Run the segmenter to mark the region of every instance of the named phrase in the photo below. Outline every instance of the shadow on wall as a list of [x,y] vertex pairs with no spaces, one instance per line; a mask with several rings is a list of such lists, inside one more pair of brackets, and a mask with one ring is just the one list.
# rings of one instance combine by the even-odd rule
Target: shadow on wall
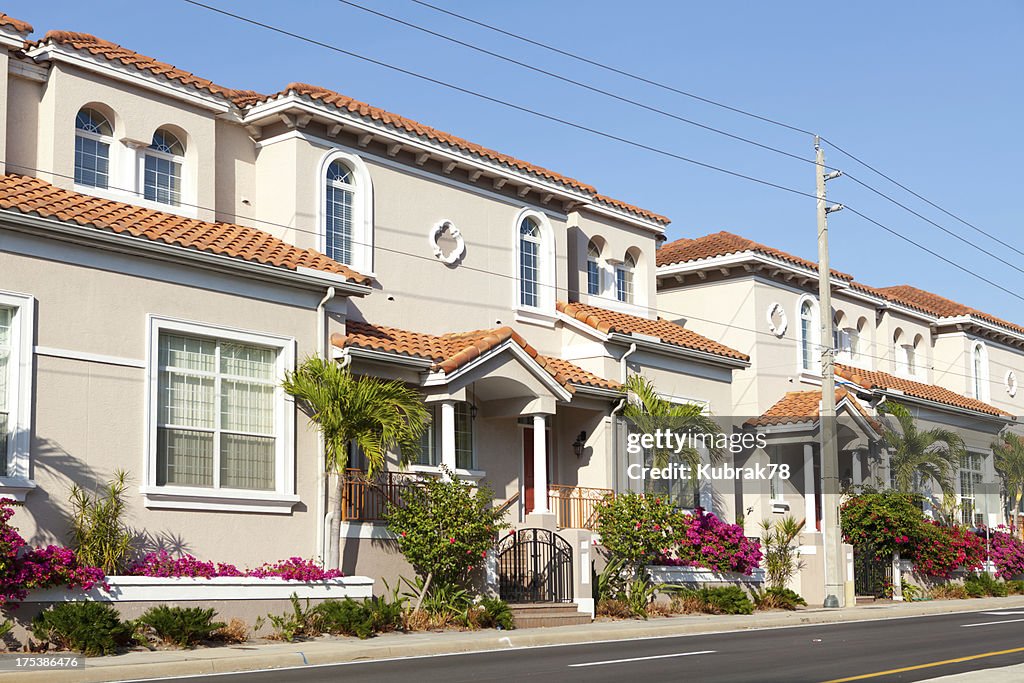
[[[27,503],[21,510],[34,520],[35,531],[31,538],[26,539],[30,545],[68,544],[72,521],[70,498],[72,487],[76,485],[90,495],[94,495],[102,489],[112,477],[114,473],[100,473],[65,450],[57,441],[43,437],[37,437],[32,440],[32,478],[43,483],[28,494]],[[133,545],[134,555],[139,555],[163,549],[172,554],[178,555],[190,551],[187,542],[175,533],[168,531],[154,531],[141,527],[128,526],[134,538]],[[130,492],[138,483],[129,471],[128,500],[132,498]]]

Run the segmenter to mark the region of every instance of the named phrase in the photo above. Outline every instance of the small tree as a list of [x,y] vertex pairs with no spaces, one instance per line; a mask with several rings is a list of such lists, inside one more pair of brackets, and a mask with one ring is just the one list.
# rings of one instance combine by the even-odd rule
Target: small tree
[[677,535],[685,524],[685,517],[667,498],[633,493],[625,493],[603,501],[596,506],[597,521],[596,530],[600,535],[602,543],[614,557],[619,558],[633,575],[639,575],[644,566],[660,555],[667,555],[675,544]]
[[128,476],[126,472],[120,469],[114,472],[114,478],[108,482],[95,495],[91,495],[76,484],[71,488],[70,499],[73,511],[72,518],[71,542],[78,558],[82,563],[99,567],[108,575],[118,574],[124,567],[132,548],[134,534],[122,521],[125,510],[124,493]]
[[1024,492],[1024,438],[1013,432],[1005,431],[992,444],[995,468],[1001,480],[1008,516],[1011,515],[1015,529],[1019,529],[1020,523],[1019,514],[1022,496]]
[[296,398],[298,404],[322,434],[325,451],[325,469],[334,479],[330,488],[329,507],[333,514],[331,524],[327,562],[328,568],[337,569],[340,563],[341,492],[344,472],[348,464],[349,443],[354,443],[363,451],[370,475],[385,466],[387,453],[398,451],[404,463],[417,457],[420,449],[420,438],[430,418],[421,396],[417,391],[401,382],[368,377],[357,377],[335,361],[314,356],[305,360],[296,371],[286,373],[283,385],[285,391]]
[[509,526],[503,519],[503,513],[492,507],[493,493],[487,486],[475,486],[452,478],[450,470],[442,466],[443,478],[428,477],[404,491],[401,506],[389,502],[386,517],[388,529],[396,536],[400,551],[424,582],[419,598],[422,602],[432,583],[445,586],[459,586],[467,583],[472,572],[482,566],[488,553],[494,546],[498,533]]
[[801,565],[798,552],[798,546],[795,542],[805,526],[805,520],[797,521],[793,516],[788,516],[778,521],[764,520],[761,524],[761,536],[766,578],[769,588],[779,590],[785,589]]
[[956,495],[953,476],[959,468],[961,457],[967,453],[962,437],[954,431],[940,428],[920,431],[910,410],[898,402],[886,401],[879,406],[878,413],[891,415],[897,425],[891,424],[893,420],[888,421],[883,430],[883,438],[890,455],[890,466],[896,489],[904,493],[918,493],[917,486],[921,480],[930,479],[937,483],[945,496]]

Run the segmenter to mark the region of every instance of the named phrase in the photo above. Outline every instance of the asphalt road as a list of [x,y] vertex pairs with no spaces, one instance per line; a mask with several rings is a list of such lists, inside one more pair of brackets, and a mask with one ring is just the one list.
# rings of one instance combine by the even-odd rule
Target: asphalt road
[[[924,680],[955,673],[1024,663],[1024,610],[1005,610],[802,627],[516,649],[466,654],[399,659],[209,676],[190,677],[186,680],[214,683],[314,683],[332,681],[369,681],[383,683],[510,681],[569,682],[693,681],[759,683],[822,683],[826,681],[867,680],[876,683]],[[949,661],[966,657],[976,657],[965,661]],[[1000,680],[995,671],[992,680]]]

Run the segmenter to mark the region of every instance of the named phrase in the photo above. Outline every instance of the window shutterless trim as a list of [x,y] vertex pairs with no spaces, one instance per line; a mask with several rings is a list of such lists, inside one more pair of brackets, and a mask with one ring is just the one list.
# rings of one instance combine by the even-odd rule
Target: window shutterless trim
[[9,361],[7,453],[0,453],[7,461],[7,476],[0,477],[0,496],[22,501],[35,484],[30,478],[31,454],[32,403],[34,370],[33,338],[35,327],[35,298],[29,295],[12,292],[0,291],[0,305],[14,309],[11,327],[11,356]]

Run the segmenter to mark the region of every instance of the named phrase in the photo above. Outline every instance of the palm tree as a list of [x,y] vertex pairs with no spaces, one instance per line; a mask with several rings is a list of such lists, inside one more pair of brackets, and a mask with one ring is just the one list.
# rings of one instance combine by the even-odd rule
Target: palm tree
[[917,493],[918,483],[930,478],[937,483],[945,496],[951,498],[955,496],[954,473],[958,470],[961,459],[966,453],[964,441],[955,431],[939,428],[921,431],[917,427],[916,420],[907,407],[895,401],[887,401],[878,406],[878,411],[893,417],[899,428],[895,430],[888,420],[883,427],[883,439],[889,452],[891,476],[897,490],[906,493]]
[[430,418],[420,393],[399,381],[353,376],[350,370],[334,361],[315,356],[305,359],[295,372],[287,372],[282,385],[285,391],[293,397],[319,431],[323,439],[325,455],[325,470],[331,478],[329,505],[332,516],[327,562],[329,568],[338,568],[340,560],[339,547],[343,475],[348,463],[349,443],[355,444],[366,457],[368,476],[385,467],[387,454],[398,450],[403,464],[418,458],[421,436]]
[[1008,507],[1013,511],[1014,528],[1019,529],[1020,520],[1019,515],[1021,500],[1024,495],[1024,438],[1014,432],[1004,431],[992,444],[995,468],[1001,479]]
[[[651,381],[639,374],[630,375],[623,386],[623,392],[627,394],[628,400],[622,412],[623,417],[631,421],[633,430],[641,434],[653,434],[658,430],[669,430],[677,434],[712,437],[706,440],[713,445],[722,428],[706,413],[704,406],[692,403],[677,403],[666,399],[659,395]],[[681,449],[669,448],[652,448],[652,467],[663,468],[667,466],[672,456],[678,456],[682,464],[689,468],[691,482],[695,480],[697,469],[701,464],[701,451],[687,438]],[[708,451],[713,462],[720,462],[722,458],[722,449],[712,446]]]

